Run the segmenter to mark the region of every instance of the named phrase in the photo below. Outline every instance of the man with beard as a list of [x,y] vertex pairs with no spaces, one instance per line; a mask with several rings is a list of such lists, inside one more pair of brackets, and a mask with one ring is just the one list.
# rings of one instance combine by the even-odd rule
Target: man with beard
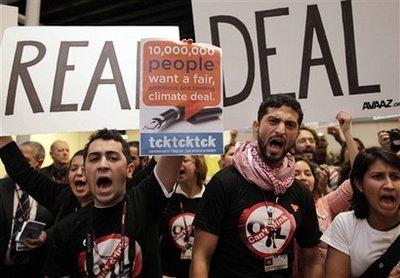
[[191,273],[191,277],[290,277],[292,273],[293,250],[294,238],[302,250],[304,273],[306,277],[322,277],[322,267],[319,258],[318,247],[320,234],[313,198],[310,191],[298,181],[294,179],[294,157],[288,153],[298,135],[303,116],[300,104],[290,96],[282,95],[272,95],[261,104],[258,111],[258,121],[255,126],[257,140],[240,144],[235,152],[232,165],[223,169],[213,176],[206,188],[195,219],[195,237]]
[[130,152],[132,161],[135,165],[135,169],[134,174],[135,174],[140,170],[144,168],[148,163],[149,161],[149,157],[147,156],[140,156],[139,153],[139,149],[140,145],[139,141],[129,141],[128,144],[130,148]]
[[303,125],[300,129],[299,133],[295,141],[294,150],[295,148],[295,153],[302,156],[310,161],[314,161],[315,154],[317,146],[318,141],[319,139],[315,130],[312,129],[304,126]]
[[92,134],[84,149],[84,167],[86,180],[90,187],[94,200],[94,206],[87,206],[59,222],[54,229],[44,273],[49,277],[69,276],[74,277],[161,277],[159,254],[158,233],[158,223],[168,199],[172,194],[173,186],[182,163],[183,157],[167,156],[161,157],[153,172],[137,186],[126,192],[127,177],[131,175],[134,169],[128,144],[116,130],[103,129]]

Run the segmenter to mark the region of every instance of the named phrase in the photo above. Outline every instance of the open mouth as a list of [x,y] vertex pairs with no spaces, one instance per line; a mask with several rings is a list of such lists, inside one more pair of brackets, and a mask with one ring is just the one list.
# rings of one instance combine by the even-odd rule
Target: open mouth
[[180,175],[184,174],[185,172],[185,170],[184,169],[180,169],[179,174]]
[[79,189],[81,189],[86,186],[86,182],[85,182],[81,180],[76,180],[74,183],[76,188]]
[[384,195],[380,197],[380,199],[383,203],[387,204],[391,204],[395,203],[396,199],[395,196],[391,195]]
[[285,143],[283,138],[274,138],[269,141],[270,150],[275,153],[280,152],[283,148]]
[[111,186],[112,182],[112,180],[108,177],[101,177],[97,179],[97,187],[102,188],[107,188]]

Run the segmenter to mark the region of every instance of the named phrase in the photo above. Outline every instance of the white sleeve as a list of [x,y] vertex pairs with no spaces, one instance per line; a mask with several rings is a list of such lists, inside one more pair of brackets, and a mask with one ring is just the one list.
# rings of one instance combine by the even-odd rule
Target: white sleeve
[[350,255],[350,252],[349,248],[350,244],[349,239],[348,229],[346,229],[346,223],[345,219],[344,214],[341,213],[336,217],[323,234],[321,238],[321,241],[347,255]]

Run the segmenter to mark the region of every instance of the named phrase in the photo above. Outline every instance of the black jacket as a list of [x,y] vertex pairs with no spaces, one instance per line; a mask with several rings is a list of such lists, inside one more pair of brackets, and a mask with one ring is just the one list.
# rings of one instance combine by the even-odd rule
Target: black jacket
[[28,163],[19,149],[15,142],[12,142],[0,149],[0,157],[4,165],[9,176],[24,190],[40,204],[51,212],[56,218],[55,222],[56,222],[75,211],[79,208],[79,203],[77,198],[73,193],[68,184],[61,184],[53,181],[43,174],[34,170]]
[[[0,179],[0,274],[1,272],[1,266],[3,265],[10,238],[13,215],[14,197],[15,183],[12,179],[8,178]],[[44,261],[45,248],[43,247],[29,251],[29,262],[28,266],[33,276],[39,275]],[[46,223],[46,227],[50,227],[53,223],[54,219],[52,214],[46,209],[42,206],[38,205],[35,220]]]

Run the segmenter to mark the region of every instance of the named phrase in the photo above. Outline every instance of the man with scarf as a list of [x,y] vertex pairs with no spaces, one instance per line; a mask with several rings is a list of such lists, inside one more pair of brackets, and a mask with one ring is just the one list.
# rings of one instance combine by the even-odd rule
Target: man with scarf
[[294,178],[294,158],[289,152],[297,137],[303,116],[300,104],[292,97],[285,95],[273,95],[264,101],[259,108],[256,129],[257,140],[240,143],[236,148],[232,165],[219,171],[208,184],[195,219],[195,239],[190,277],[292,277],[293,245],[295,240],[302,250],[304,277],[322,277],[322,265],[320,265],[318,249],[320,234],[313,198],[310,191]]

